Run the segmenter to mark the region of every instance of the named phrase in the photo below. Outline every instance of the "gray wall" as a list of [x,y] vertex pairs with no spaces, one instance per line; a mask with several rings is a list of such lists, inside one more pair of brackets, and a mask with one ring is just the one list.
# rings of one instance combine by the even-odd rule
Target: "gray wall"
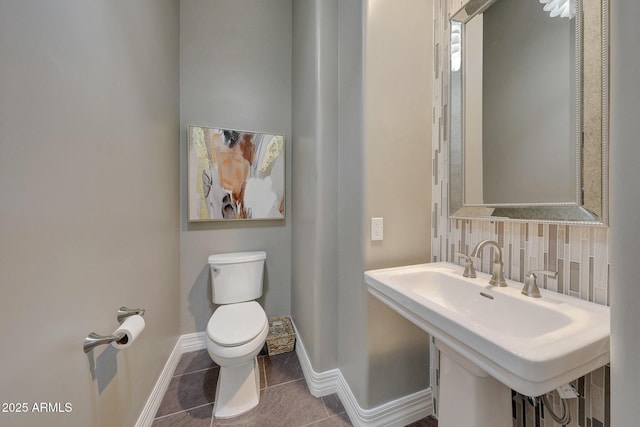
[[[353,0],[339,2],[339,127],[339,193],[338,197],[339,265],[339,367],[362,408],[371,408],[428,386],[428,336],[367,294],[362,271],[372,268],[428,261],[429,257],[429,186],[431,174],[430,143],[431,82],[426,77],[431,69],[431,2],[424,0],[405,0],[391,3]],[[369,220],[371,216],[384,216],[385,241],[370,243],[369,238]]]
[[[365,46],[362,31],[366,18],[366,2],[350,1],[303,0],[295,2],[203,2],[183,0],[181,8],[181,117],[183,134],[187,124],[206,124],[245,128],[275,130],[289,134],[285,113],[292,114],[293,125],[288,147],[292,195],[288,223],[292,223],[293,241],[288,227],[275,221],[268,229],[259,224],[247,228],[224,224],[186,224],[183,211],[182,253],[182,333],[204,330],[212,311],[206,257],[215,251],[256,249],[267,246],[268,292],[263,300],[269,315],[286,314],[289,308],[289,283],[273,278],[291,271],[291,312],[316,372],[340,367],[363,408],[375,406],[428,386],[428,337],[383,305],[369,298],[363,283],[365,252],[371,266],[428,261],[428,236],[430,163],[429,158],[430,81],[420,78],[431,71],[430,2],[423,0],[404,0],[391,26],[382,26],[384,13],[377,15],[376,25],[371,28],[371,46],[376,46],[372,69],[388,64],[386,58],[399,43],[416,45],[389,65],[402,69],[397,78],[406,82],[415,77],[422,85],[386,83],[387,68],[368,84],[367,92],[374,100],[365,107],[363,58]],[[365,211],[365,194],[372,210],[380,207],[389,226],[386,243],[367,250],[369,213]],[[365,143],[364,112],[368,106],[372,111],[367,121],[385,123],[382,128],[370,127],[371,140]],[[408,18],[413,31],[392,37]],[[285,105],[285,96],[292,96],[293,109],[272,109],[272,105]],[[234,31],[239,21],[256,32]],[[292,77],[281,67],[293,65],[293,82],[285,80]],[[387,159],[404,164],[400,169],[384,163]],[[377,182],[380,168],[390,168]],[[290,57],[291,35],[293,30],[293,63]],[[407,208],[402,213],[395,207],[401,203]],[[253,110],[244,108],[248,96]],[[293,85],[287,92],[279,86]],[[243,98],[234,101],[239,91]],[[379,184],[381,192],[372,191]]]
[[637,388],[640,383],[640,340],[638,336],[640,289],[638,285],[637,255],[640,251],[640,228],[637,214],[640,209],[640,193],[637,188],[640,177],[638,166],[640,147],[638,140],[640,129],[637,113],[640,109],[640,88],[639,84],[640,56],[637,44],[640,39],[640,29],[636,22],[640,12],[640,2],[617,2],[611,4],[611,100],[610,194],[611,298],[611,375],[611,426],[636,425],[640,416],[640,408],[637,397]]
[[[365,172],[364,191],[366,196],[363,222],[365,226],[365,268],[370,269],[429,262],[430,257],[431,197],[430,185],[432,175],[431,144],[432,81],[429,77],[433,69],[433,20],[432,3],[428,0],[368,0],[367,5],[365,31]],[[369,388],[368,405],[372,407],[429,387],[429,336],[369,294],[367,327],[369,360],[368,373]],[[371,217],[384,217],[384,240],[372,242],[369,238],[369,222]]]
[[293,85],[293,105],[294,165],[293,204],[296,214],[293,224],[292,285],[292,314],[314,369],[318,372],[339,367],[362,406],[367,397],[367,337],[366,292],[362,284],[364,267],[363,170],[364,164],[363,141],[363,44],[364,2],[357,0],[301,0],[294,2]]
[[[291,102],[292,0],[238,0],[232,1],[214,0],[182,0],[180,7],[180,43],[181,201],[181,284],[180,291],[181,311],[180,330],[183,334],[204,331],[214,308],[211,297],[207,259],[209,254],[253,250],[266,250],[267,255],[262,303],[269,317],[290,314],[291,284],[291,222],[293,216],[291,206]],[[269,132],[285,134],[287,175],[286,188],[286,220],[264,221],[187,223],[186,200],[186,129],[187,125],[196,125]]]
[[[0,2],[0,217],[0,299],[2,350],[0,354],[0,402],[71,402],[72,412],[65,414],[0,414],[0,424],[27,426],[133,426],[175,344],[178,333],[179,228],[178,1],[141,0],[136,2],[27,0]],[[120,305],[146,308],[146,329],[130,349],[119,351],[109,345],[85,356],[80,345],[90,331],[108,335],[117,327],[115,312]]]
[[319,372],[335,368],[337,364],[338,306],[338,111],[337,107],[338,98],[338,0],[298,0],[293,3],[293,56],[295,60],[293,70],[293,164],[292,207],[294,211],[292,251],[292,315],[313,367]]
[[536,1],[499,1],[484,12],[482,138],[484,203],[553,202],[570,202],[576,199],[575,169],[574,102],[575,86],[572,63],[574,45],[573,41],[572,20],[553,18]]
[[[364,286],[362,273],[367,268],[424,262],[429,260],[430,201],[428,187],[431,178],[430,141],[431,81],[426,78],[432,68],[431,26],[432,4],[426,0],[405,0],[393,3],[348,1],[306,0],[294,2],[293,131],[293,208],[296,214],[293,224],[292,281],[292,315],[315,370],[320,371],[340,367],[362,407],[372,407],[428,387],[428,336],[369,295]],[[369,243],[368,230],[369,216],[384,215],[388,232],[384,242]],[[366,40],[361,37],[366,21]]]
[[367,295],[363,282],[363,273],[365,269],[364,241],[366,234],[366,222],[364,216],[365,149],[364,130],[364,40],[365,2],[360,0],[340,0],[338,21],[339,35],[339,97],[338,101],[339,121],[338,125],[340,146],[338,173],[340,178],[338,206],[339,256],[338,279],[340,284],[338,306],[340,323],[338,341],[339,354],[338,358],[339,367],[360,405],[364,407],[368,406]]

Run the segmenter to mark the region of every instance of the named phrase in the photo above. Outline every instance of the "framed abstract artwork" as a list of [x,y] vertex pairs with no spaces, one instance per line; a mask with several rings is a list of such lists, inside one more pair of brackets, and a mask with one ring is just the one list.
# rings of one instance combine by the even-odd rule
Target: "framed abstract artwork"
[[198,126],[188,126],[188,218],[190,222],[227,220],[272,220],[285,218],[285,155],[283,135]]

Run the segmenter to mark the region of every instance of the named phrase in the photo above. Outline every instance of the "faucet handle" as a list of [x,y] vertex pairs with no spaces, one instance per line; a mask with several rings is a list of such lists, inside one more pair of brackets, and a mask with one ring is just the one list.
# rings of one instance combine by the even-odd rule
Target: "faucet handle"
[[453,256],[460,257],[461,257],[465,259],[465,263],[464,268],[463,277],[473,278],[477,277],[474,266],[473,261],[470,257],[463,253],[459,252],[455,252]]
[[525,285],[521,293],[526,296],[536,298],[540,298],[541,296],[539,289],[537,285],[537,275],[546,275],[555,278],[557,277],[558,273],[554,271],[544,270],[534,270],[527,273],[525,277]]

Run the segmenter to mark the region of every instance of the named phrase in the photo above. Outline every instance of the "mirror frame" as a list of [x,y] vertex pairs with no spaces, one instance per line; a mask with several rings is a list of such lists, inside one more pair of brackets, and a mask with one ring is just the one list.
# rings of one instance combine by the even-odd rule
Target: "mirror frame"
[[[465,204],[464,199],[464,130],[457,142],[452,137],[452,125],[448,122],[449,154],[449,206],[450,218],[465,219],[482,219],[506,221],[530,221],[608,226],[608,173],[609,71],[609,0],[576,0],[576,107],[577,111],[575,139],[576,143],[576,201],[563,203]],[[462,23],[462,40],[464,52],[464,24],[477,15],[483,12],[497,0],[470,0],[457,12],[451,15],[450,22]],[[589,16],[585,17],[583,5],[585,1],[592,10],[598,9],[596,18]],[[452,147],[460,150],[459,161],[453,162]],[[447,113],[450,121],[452,116],[452,103],[450,99]],[[599,108],[589,109],[589,100],[596,101]],[[462,79],[462,105],[464,105],[464,73]],[[593,31],[583,34],[587,24]],[[585,52],[584,46],[590,46],[589,52]],[[585,91],[584,87],[590,87],[589,92]],[[451,76],[449,59],[449,80]],[[449,57],[451,57],[451,50],[449,45]],[[597,26],[594,21],[602,24]]]

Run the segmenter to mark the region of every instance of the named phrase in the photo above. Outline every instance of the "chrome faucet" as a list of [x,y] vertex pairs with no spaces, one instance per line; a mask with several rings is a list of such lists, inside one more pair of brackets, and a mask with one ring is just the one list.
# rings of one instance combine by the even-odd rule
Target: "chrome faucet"
[[470,256],[473,257],[478,257],[482,250],[486,245],[495,247],[495,255],[493,265],[493,273],[489,283],[496,286],[503,287],[507,286],[504,276],[503,272],[503,268],[502,251],[499,245],[495,241],[485,240],[478,243],[472,252]]
[[538,275],[546,275],[555,278],[557,278],[558,273],[554,271],[542,270],[535,270],[527,273],[525,277],[525,285],[521,293],[526,296],[536,298],[540,298],[541,296],[536,280]]
[[465,254],[459,252],[455,252],[453,256],[460,257],[461,257],[465,259],[465,263],[464,268],[463,277],[474,278],[478,277],[477,276],[474,267],[473,261],[470,257]]

